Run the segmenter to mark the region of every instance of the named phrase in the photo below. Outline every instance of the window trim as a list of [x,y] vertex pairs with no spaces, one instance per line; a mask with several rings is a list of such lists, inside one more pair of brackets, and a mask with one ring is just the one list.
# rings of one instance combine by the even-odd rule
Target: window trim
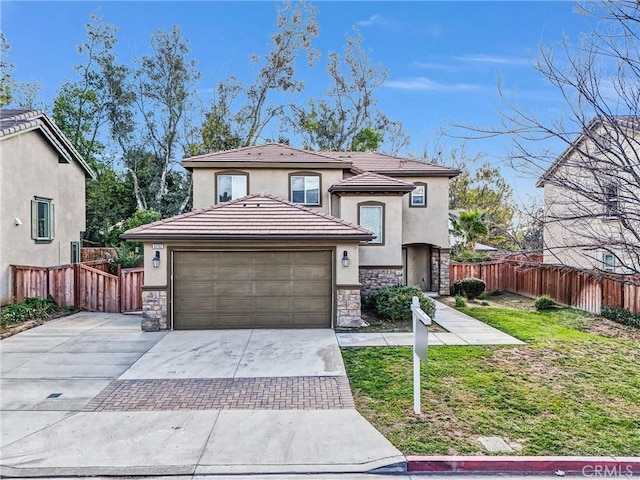
[[376,243],[376,239],[370,241],[366,246],[384,246],[386,241],[386,204],[382,202],[374,201],[365,201],[357,204],[358,212],[358,225],[362,226],[366,229],[368,227],[361,225],[361,207],[377,207],[381,208],[381,233],[382,237],[381,241],[377,242]]
[[[298,171],[289,173],[289,201],[297,205],[312,207],[322,207],[323,203],[322,176],[323,175],[317,172],[307,171]],[[299,203],[293,201],[293,193],[292,182],[294,177],[318,177],[318,203]],[[306,199],[306,189],[305,191],[305,201]]]
[[[220,177],[225,176],[245,176],[245,187],[246,192],[244,196],[249,195],[250,191],[249,186],[249,173],[244,171],[236,170],[226,170],[224,171],[216,172],[215,177],[215,205],[229,202],[230,201],[237,199],[233,197],[233,191],[231,200],[223,202],[219,200],[219,192],[220,190],[219,185],[219,181]],[[238,198],[242,197],[237,197]]]
[[[81,259],[81,243],[78,241],[71,241],[70,244],[70,262],[71,264],[80,263]],[[74,252],[78,253],[77,254],[75,260],[74,257]]]
[[[55,237],[55,207],[53,203],[53,199],[44,197],[35,196],[31,201],[31,238],[37,243],[51,243]],[[47,211],[48,219],[46,236],[39,236],[39,225],[40,221],[39,212],[39,204],[47,205]]]
[[[607,272],[614,273],[615,273],[616,267],[616,256],[609,252],[605,252],[602,256],[603,270]],[[611,258],[611,263],[610,266],[607,262],[607,258]]]
[[604,201],[604,219],[613,219],[617,218],[620,210],[619,201],[619,188],[617,184],[613,183],[609,183],[604,185],[603,189]]
[[424,203],[422,204],[414,204],[413,197],[413,195],[416,190],[416,189],[412,190],[409,194],[409,207],[414,208],[426,208],[428,204],[427,201],[427,193],[428,191],[427,184],[423,182],[416,182],[413,184],[417,187],[424,187]]

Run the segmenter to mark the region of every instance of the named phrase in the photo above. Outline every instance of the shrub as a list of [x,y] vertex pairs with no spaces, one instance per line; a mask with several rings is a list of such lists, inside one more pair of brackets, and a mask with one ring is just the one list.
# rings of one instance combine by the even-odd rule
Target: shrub
[[117,274],[118,264],[123,268],[132,268],[140,266],[144,260],[144,256],[140,253],[136,253],[136,245],[128,243],[124,243],[118,247],[114,247],[116,251],[116,255],[109,259],[109,273],[113,274]]
[[476,298],[483,293],[486,287],[485,282],[480,279],[474,278],[467,278],[454,282],[453,287],[453,291],[454,295],[464,295],[468,299],[472,299]]
[[456,295],[455,298],[455,307],[459,307],[458,308],[467,306],[466,302],[463,296],[459,295]]
[[35,297],[28,297],[18,304],[5,306],[0,315],[0,322],[3,327],[9,324],[22,322],[27,320],[47,318],[58,309],[55,300],[50,295],[46,299]]
[[621,308],[607,307],[603,307],[601,313],[602,316],[613,321],[626,325],[638,328],[640,328],[640,314],[635,314],[625,309]]
[[479,295],[478,296],[477,298],[481,300],[486,300],[488,297],[487,292],[484,292]]
[[422,310],[433,319],[435,316],[435,302],[430,298],[425,296],[418,286],[396,286],[394,287],[385,287],[373,294],[375,311],[380,318],[395,321],[408,321],[412,319],[411,304],[413,296],[417,296]]
[[539,311],[548,310],[554,308],[556,305],[555,301],[547,295],[542,295],[535,300],[534,304],[535,308]]
[[486,301],[482,301],[481,304],[481,306],[489,306],[490,304]]

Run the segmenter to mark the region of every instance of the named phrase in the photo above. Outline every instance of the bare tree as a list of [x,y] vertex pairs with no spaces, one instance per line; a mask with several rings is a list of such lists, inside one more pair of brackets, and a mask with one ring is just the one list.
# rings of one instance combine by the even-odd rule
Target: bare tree
[[591,268],[603,268],[629,273],[640,273],[640,3],[634,0],[603,1],[578,3],[578,12],[595,21],[593,30],[582,36],[576,45],[564,39],[558,48],[541,48],[535,67],[557,90],[564,102],[562,118],[546,121],[523,104],[511,99],[500,86],[501,96],[506,105],[499,125],[488,128],[469,127],[473,137],[509,135],[512,139],[513,148],[510,159],[513,166],[539,177],[538,186],[545,187],[545,260]]

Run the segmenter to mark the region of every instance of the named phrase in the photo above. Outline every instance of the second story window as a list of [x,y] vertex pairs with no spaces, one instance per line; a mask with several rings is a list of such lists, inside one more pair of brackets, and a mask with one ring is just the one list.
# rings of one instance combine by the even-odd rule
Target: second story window
[[604,213],[605,217],[615,217],[619,212],[619,202],[618,187],[613,184],[609,184],[604,187]]
[[48,242],[54,239],[54,206],[51,202],[51,199],[36,197],[31,202],[31,206],[32,222],[31,220],[32,239],[39,241]]
[[410,207],[427,207],[427,188],[426,184],[416,183],[414,190],[410,194]]
[[380,245],[384,244],[384,204],[377,202],[369,202],[358,205],[358,222],[360,226],[372,231],[375,237],[370,243]]
[[290,196],[291,202],[306,205],[320,205],[320,176],[316,174],[292,174],[290,177]]
[[217,203],[222,203],[242,197],[247,195],[247,185],[248,175],[240,173],[226,174],[228,173],[217,174]]
[[616,264],[614,255],[610,253],[604,253],[603,256],[603,269],[608,272],[614,272],[615,270]]

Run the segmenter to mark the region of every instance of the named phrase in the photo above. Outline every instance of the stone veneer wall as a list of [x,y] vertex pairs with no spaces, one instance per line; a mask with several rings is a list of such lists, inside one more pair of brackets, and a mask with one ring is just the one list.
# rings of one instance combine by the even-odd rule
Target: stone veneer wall
[[440,264],[439,268],[440,276],[440,286],[439,295],[450,295],[450,249],[440,249]]
[[361,294],[368,294],[376,291],[384,287],[390,286],[403,285],[403,268],[377,267],[360,267],[359,272],[359,280],[361,284]]
[[439,291],[440,283],[440,250],[434,247],[432,248],[431,261],[431,292]]
[[336,327],[361,327],[363,323],[361,316],[361,295],[359,287],[342,287],[338,286],[336,296]]
[[153,331],[166,330],[168,329],[167,314],[167,294],[166,290],[142,290],[142,309],[143,317],[141,327],[143,331]]

